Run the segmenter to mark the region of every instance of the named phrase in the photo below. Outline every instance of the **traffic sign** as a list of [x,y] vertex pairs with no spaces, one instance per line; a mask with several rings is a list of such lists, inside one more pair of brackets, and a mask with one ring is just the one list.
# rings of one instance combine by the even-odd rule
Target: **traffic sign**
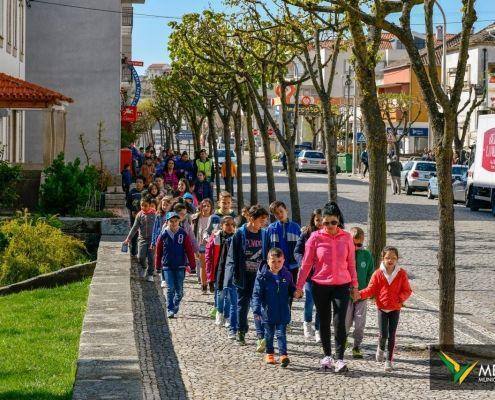
[[359,143],[366,143],[366,138],[363,132],[356,132],[356,142]]
[[128,61],[128,63],[134,66],[141,67],[145,66],[143,61]]

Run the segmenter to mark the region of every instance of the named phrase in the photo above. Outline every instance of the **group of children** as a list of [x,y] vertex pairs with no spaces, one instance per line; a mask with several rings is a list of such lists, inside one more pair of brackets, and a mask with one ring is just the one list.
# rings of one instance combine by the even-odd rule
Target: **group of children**
[[[315,328],[313,332],[313,285],[321,287],[319,279],[313,280],[313,273],[339,274],[330,258],[326,264],[310,271],[302,284],[298,278],[308,241],[315,232],[323,232],[331,224],[325,221],[325,211],[315,209],[308,225],[303,228],[289,219],[287,206],[281,201],[274,201],[268,210],[259,205],[244,208],[238,218],[232,208],[232,196],[227,192],[221,192],[216,210],[209,198],[198,203],[198,210],[192,211],[182,202],[177,202],[172,196],[164,196],[158,204],[147,196],[141,198],[140,207],[125,243],[129,243],[137,235],[137,256],[143,277],[152,283],[154,271],[161,273],[162,285],[167,301],[167,318],[175,318],[179,312],[186,272],[197,275],[203,294],[214,293],[214,308],[209,312],[217,326],[228,328],[228,337],[242,345],[246,344],[246,334],[249,328],[248,315],[251,308],[257,337],[256,351],[266,354],[265,361],[269,364],[289,365],[286,334],[290,322],[293,299],[301,297],[303,292],[295,288],[304,284],[304,336],[309,339],[314,336],[316,342],[322,341],[320,330],[321,301],[316,303]],[[387,247],[383,250],[381,265],[377,270],[371,253],[363,247],[365,237],[362,228],[352,227],[349,234],[343,230],[343,218],[339,223],[338,232],[352,237],[352,255],[346,268],[355,269],[356,287],[350,282],[343,286],[348,303],[333,303],[333,314],[342,313],[335,304],[345,304],[345,336],[354,327],[353,358],[363,358],[361,347],[366,323],[367,299],[372,297],[376,299],[380,332],[376,358],[379,363],[384,361],[387,346],[385,369],[391,371],[396,332],[401,308],[411,293],[406,272],[397,265],[399,256],[397,248]],[[276,336],[278,345],[279,361],[275,359],[274,340]],[[335,372],[346,371],[345,366],[335,367]],[[340,251],[338,244],[329,251]],[[274,221],[268,225],[270,213]],[[331,322],[325,317],[325,324]],[[336,325],[335,332],[341,332]]]

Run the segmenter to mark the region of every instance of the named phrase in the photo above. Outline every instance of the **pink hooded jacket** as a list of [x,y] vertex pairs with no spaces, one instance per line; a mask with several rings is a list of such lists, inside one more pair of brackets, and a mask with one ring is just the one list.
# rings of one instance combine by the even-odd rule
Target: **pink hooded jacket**
[[302,262],[297,281],[296,289],[302,289],[312,268],[315,270],[311,279],[315,283],[322,285],[341,285],[349,283],[354,287],[358,287],[357,276],[355,262],[355,248],[352,237],[349,233],[339,228],[336,235],[328,234],[324,228],[313,233],[306,243],[304,256]]

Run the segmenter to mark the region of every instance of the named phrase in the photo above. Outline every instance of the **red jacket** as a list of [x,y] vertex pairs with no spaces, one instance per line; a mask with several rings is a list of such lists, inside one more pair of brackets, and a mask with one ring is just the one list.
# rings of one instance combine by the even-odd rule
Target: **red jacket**
[[215,277],[216,269],[218,264],[220,253],[220,231],[212,234],[208,240],[205,248],[205,252],[206,272],[208,282],[215,282]]
[[403,303],[409,298],[412,293],[406,271],[397,266],[391,276],[386,275],[386,270],[383,264],[374,272],[367,287],[359,292],[363,300],[372,297],[376,297],[376,304],[379,309],[392,311],[401,309]]

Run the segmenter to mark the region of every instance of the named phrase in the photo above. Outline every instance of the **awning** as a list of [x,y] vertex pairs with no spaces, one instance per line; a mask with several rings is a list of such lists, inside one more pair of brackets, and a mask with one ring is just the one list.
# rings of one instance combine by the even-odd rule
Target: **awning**
[[63,103],[73,103],[73,99],[65,96],[55,91],[46,88],[0,72],[0,108],[17,109],[45,109],[57,105],[63,105]]

